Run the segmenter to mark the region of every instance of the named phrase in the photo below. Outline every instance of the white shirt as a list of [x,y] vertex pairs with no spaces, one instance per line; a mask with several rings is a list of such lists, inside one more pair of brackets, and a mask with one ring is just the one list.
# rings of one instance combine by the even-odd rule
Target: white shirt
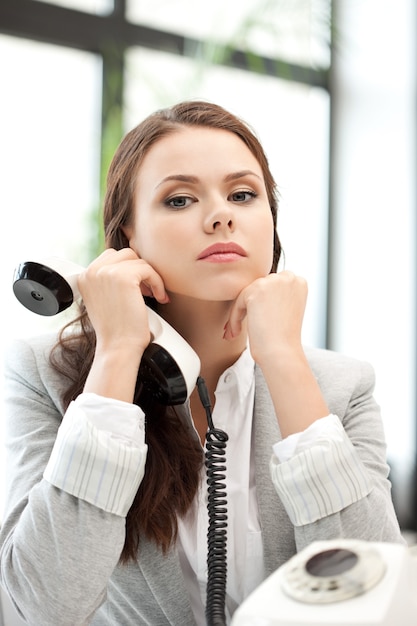
[[[86,393],[71,403],[63,419],[44,477],[55,486],[104,510],[120,516],[126,516],[144,474],[147,449],[145,442],[144,414],[138,406]],[[262,542],[256,498],[252,441],[254,390],[254,361],[246,349],[236,363],[222,374],[218,382],[213,417],[214,425],[228,432],[227,458],[228,532],[227,612],[229,621],[235,609],[264,578]],[[368,494],[370,490],[362,465],[338,417],[330,415],[314,423],[306,430],[274,444],[270,464],[271,478],[293,524],[298,525],[308,524],[338,511]],[[203,476],[201,487],[191,511],[179,524],[178,551],[197,624],[205,624],[204,612],[206,579],[207,529],[206,489]]]
[[[245,350],[236,363],[225,371],[220,378],[215,393],[216,400],[213,411],[213,422],[215,427],[225,431],[229,437],[226,450],[227,501],[228,517],[227,552],[227,579],[226,616],[229,620],[244,598],[260,584],[265,577],[263,557],[263,549],[256,497],[254,466],[251,462],[252,420],[255,388],[254,381],[254,363],[249,350]],[[206,471],[203,467],[201,486],[195,503],[185,519],[179,520],[179,540],[178,545],[181,564],[186,578],[192,607],[197,624],[205,624],[205,608],[207,573],[207,533],[208,525]]]

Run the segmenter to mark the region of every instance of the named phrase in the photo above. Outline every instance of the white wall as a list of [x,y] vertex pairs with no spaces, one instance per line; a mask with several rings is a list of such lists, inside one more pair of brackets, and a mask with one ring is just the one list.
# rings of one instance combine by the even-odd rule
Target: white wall
[[334,60],[334,122],[333,179],[335,223],[332,235],[334,246],[332,293],[333,322],[332,331],[332,348],[372,361],[377,375],[376,396],[382,407],[388,445],[388,454],[393,466],[393,477],[398,476],[403,491],[414,461],[416,436],[415,429],[416,336],[415,331],[416,277],[416,88],[416,28],[417,20],[415,0],[336,0],[336,52]]

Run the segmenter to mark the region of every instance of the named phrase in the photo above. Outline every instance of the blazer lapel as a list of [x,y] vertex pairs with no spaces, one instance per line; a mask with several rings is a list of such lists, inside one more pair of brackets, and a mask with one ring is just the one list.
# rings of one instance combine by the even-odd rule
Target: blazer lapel
[[254,421],[256,488],[264,549],[264,558],[266,575],[270,574],[283,563],[283,552],[295,553],[294,531],[287,514],[277,494],[271,479],[269,464],[273,452],[272,445],[282,439],[281,434],[270,394],[260,368],[255,366],[255,388]]

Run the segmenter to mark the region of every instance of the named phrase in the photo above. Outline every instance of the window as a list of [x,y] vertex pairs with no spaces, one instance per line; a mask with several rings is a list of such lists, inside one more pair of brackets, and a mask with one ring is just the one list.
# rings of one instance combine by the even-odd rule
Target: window
[[43,2],[80,11],[101,15],[105,15],[109,13],[113,10],[113,0],[33,0],[31,1]]
[[190,0],[179,0],[173,3],[168,0],[127,0],[127,18],[134,23],[143,24],[169,32],[181,33],[189,37],[213,43],[220,43],[254,53],[308,66],[325,67],[330,66],[330,0],[293,0],[289,2],[285,0],[240,0],[238,11],[235,4],[217,0],[206,2]]

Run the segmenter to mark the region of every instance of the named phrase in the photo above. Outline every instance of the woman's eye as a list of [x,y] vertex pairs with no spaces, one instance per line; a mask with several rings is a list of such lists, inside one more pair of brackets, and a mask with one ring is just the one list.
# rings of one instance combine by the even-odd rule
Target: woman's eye
[[175,197],[168,198],[165,202],[166,205],[174,209],[180,209],[188,207],[191,203],[193,199],[187,196],[173,196]]
[[255,198],[257,195],[254,191],[246,190],[240,190],[242,191],[237,191],[230,195],[233,202],[246,202],[250,200]]

